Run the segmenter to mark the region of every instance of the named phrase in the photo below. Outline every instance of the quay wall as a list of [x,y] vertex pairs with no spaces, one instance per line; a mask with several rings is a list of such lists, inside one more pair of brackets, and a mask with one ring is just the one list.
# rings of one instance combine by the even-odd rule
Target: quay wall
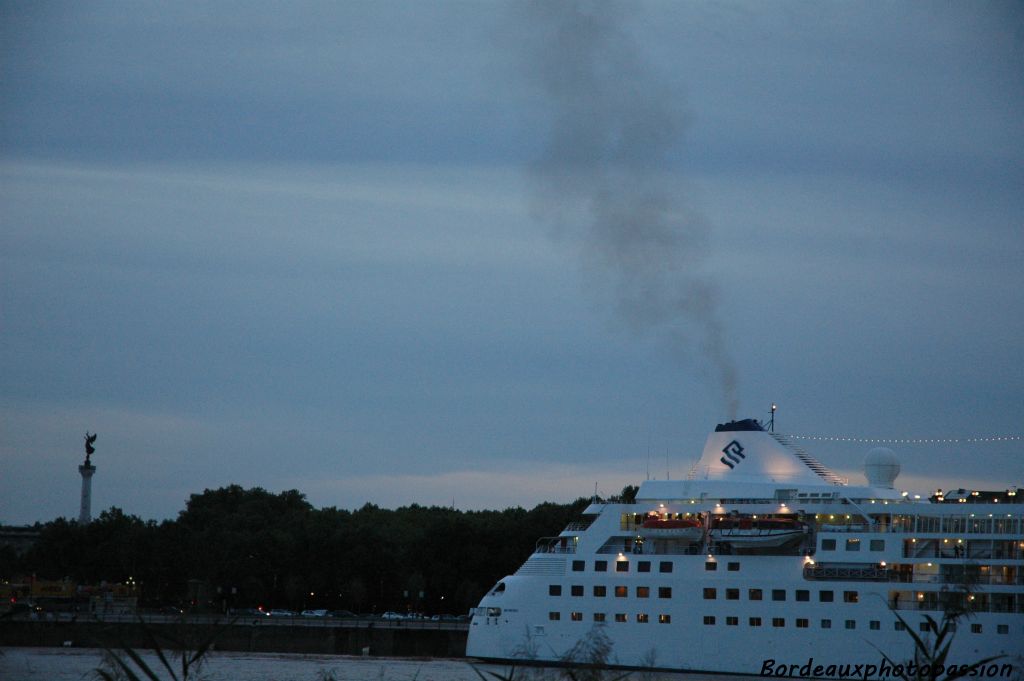
[[392,657],[465,657],[468,627],[465,623],[439,627],[418,627],[413,624],[399,625],[359,625],[295,626],[265,622],[227,624],[130,622],[108,623],[92,621],[65,622],[21,621],[0,621],[0,646],[94,647],[150,649],[154,636],[165,649],[175,649],[172,640],[196,642],[210,635],[216,629],[215,650],[226,651],[385,656]]

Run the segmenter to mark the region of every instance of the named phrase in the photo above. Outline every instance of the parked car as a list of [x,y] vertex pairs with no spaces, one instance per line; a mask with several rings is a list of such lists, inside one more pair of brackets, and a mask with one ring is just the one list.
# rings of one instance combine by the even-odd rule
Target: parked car
[[348,610],[334,610],[328,612],[326,616],[337,618],[355,618],[359,616]]
[[405,615],[392,611],[388,611],[383,613],[380,617],[386,620],[401,620],[406,619]]
[[326,609],[314,609],[312,610],[305,610],[301,612],[301,616],[306,617],[323,617],[327,616],[328,612]]
[[273,609],[268,613],[273,617],[294,617],[298,614],[293,611],[282,609]]

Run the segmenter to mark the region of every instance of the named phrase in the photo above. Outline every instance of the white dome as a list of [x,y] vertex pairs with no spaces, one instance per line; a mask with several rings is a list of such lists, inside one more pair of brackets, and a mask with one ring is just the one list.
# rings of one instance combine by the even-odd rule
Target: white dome
[[893,489],[893,484],[901,469],[898,458],[892,450],[884,447],[878,447],[869,451],[864,460],[864,473],[870,486],[889,489]]

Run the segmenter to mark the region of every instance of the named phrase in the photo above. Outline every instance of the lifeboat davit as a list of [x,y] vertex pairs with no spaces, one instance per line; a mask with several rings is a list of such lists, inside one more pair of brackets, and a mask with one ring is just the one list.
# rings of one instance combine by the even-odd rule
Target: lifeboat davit
[[721,518],[714,520],[709,535],[713,541],[727,543],[737,548],[775,548],[785,546],[803,538],[809,530],[804,523],[789,518],[769,518],[763,519],[741,518]]
[[699,520],[689,519],[665,519],[653,517],[644,521],[639,529],[639,534],[645,538],[654,539],[673,539],[694,542],[701,540],[703,528]]

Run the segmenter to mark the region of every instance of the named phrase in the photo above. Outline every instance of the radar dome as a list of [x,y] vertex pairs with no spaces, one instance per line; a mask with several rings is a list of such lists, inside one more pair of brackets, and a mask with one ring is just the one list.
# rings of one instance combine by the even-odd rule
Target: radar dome
[[882,447],[878,447],[869,451],[864,460],[864,473],[870,486],[879,488],[892,489],[894,481],[900,472],[901,467],[898,459],[892,450]]

